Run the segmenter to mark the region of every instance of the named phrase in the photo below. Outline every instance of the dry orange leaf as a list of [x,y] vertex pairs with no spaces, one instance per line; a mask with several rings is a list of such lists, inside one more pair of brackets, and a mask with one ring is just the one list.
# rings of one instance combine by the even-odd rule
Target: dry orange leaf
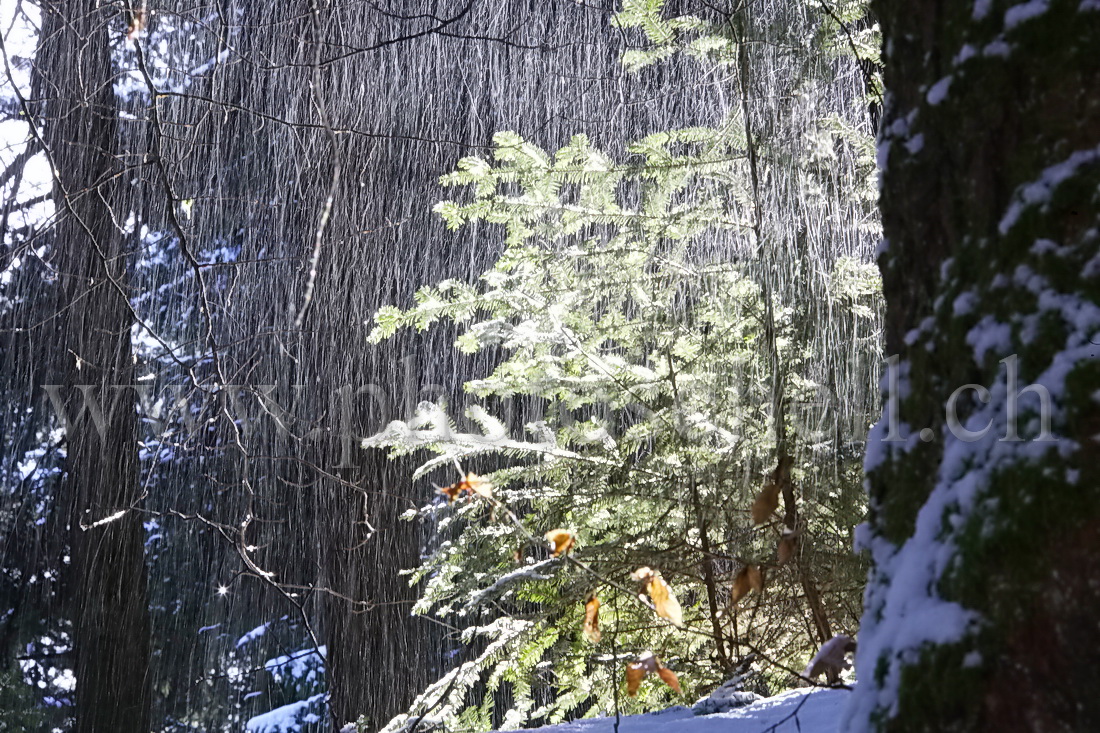
[[763,591],[763,575],[759,567],[752,565],[746,565],[735,577],[731,593],[732,603],[736,604],[753,589],[759,593]]
[[746,568],[751,588],[759,593],[762,593],[764,588],[764,580],[762,571],[757,565],[750,565]]
[[763,524],[770,518],[773,512],[777,509],[779,501],[780,487],[779,483],[770,483],[765,486],[757,497],[752,506],[751,511],[752,518],[755,525]]
[[126,39],[133,41],[146,26],[147,16],[147,10],[143,7],[131,12],[127,29]]
[[669,620],[678,627],[683,625],[682,609],[671,589],[659,572],[647,567],[642,567],[632,573],[632,578],[639,582],[643,583],[654,605],[655,610],[658,615]]
[[790,480],[790,470],[794,462],[794,458],[788,455],[783,455],[778,460],[776,469],[772,474],[772,483],[780,486]]
[[649,594],[654,603],[655,609],[658,615],[667,619],[677,626],[683,626],[682,608],[668,585],[658,573],[648,585]]
[[552,557],[557,557],[563,554],[568,554],[574,547],[576,539],[574,534],[568,530],[564,529],[555,529],[547,532],[544,536],[550,542],[553,547],[552,552]]
[[659,666],[657,673],[664,682],[672,689],[679,694],[682,694],[682,690],[679,683],[677,675],[671,670],[666,667]]
[[731,590],[731,603],[736,604],[751,591],[747,575],[744,569],[736,575]]
[[491,482],[487,479],[472,473],[467,473],[465,477],[461,483],[465,484],[464,489],[487,499],[492,499],[493,494]]
[[438,488],[439,493],[447,497],[449,503],[453,502],[457,498],[458,498],[462,490],[461,486],[463,482],[459,482],[448,486],[440,487]]
[[683,694],[677,676],[672,671],[662,665],[653,652],[647,651],[640,655],[636,661],[628,664],[626,670],[627,692],[629,696],[635,696],[642,681],[650,672],[656,672],[663,682],[676,692]]
[[777,551],[777,561],[779,565],[785,565],[794,555],[798,541],[797,534],[787,531],[785,531],[778,544]]
[[627,692],[628,696],[635,696],[642,681],[648,673],[647,669],[639,663],[629,663],[626,670]]
[[451,485],[439,488],[439,492],[448,498],[448,502],[452,502],[464,493],[472,494],[476,494],[488,499],[492,499],[492,486],[490,481],[473,473],[467,473],[461,480]]
[[601,638],[601,632],[599,626],[599,612],[600,602],[597,597],[593,595],[587,601],[585,605],[585,616],[583,629],[586,639],[593,644],[598,644]]

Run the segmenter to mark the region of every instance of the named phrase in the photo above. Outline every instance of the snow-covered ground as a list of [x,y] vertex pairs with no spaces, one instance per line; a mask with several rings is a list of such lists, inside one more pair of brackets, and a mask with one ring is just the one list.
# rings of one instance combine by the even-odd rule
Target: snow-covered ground
[[[694,715],[690,707],[678,706],[654,713],[621,717],[617,733],[836,733],[839,719],[850,694],[846,689],[802,689],[765,699],[729,712],[700,716]],[[615,733],[615,717],[581,720],[537,729],[539,733]]]

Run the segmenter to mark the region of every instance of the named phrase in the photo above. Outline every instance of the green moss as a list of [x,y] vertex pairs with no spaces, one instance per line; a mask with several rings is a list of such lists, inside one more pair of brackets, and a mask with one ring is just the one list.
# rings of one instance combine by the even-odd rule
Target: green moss
[[898,714],[883,727],[883,731],[927,731],[931,733],[942,733],[977,729],[977,718],[972,701],[981,694],[982,682],[981,672],[978,668],[964,666],[964,659],[971,649],[958,645],[928,647],[923,653],[918,663],[903,669],[898,706]]
[[[894,98],[883,124],[893,143],[881,201],[889,249],[882,259],[888,314],[888,342],[910,363],[910,397],[901,404],[902,418],[915,432],[926,426],[941,432],[945,402],[957,387],[971,382],[991,387],[1002,376],[1001,360],[1016,353],[1020,388],[1032,383],[1057,360],[1079,318],[1056,309],[1060,303],[1011,280],[1021,266],[1043,277],[1042,289],[1088,303],[1100,303],[1100,278],[1082,278],[1086,265],[1097,255],[1100,223],[1100,165],[1087,164],[1055,188],[1049,201],[1027,207],[1004,236],[998,227],[1019,188],[1041,179],[1044,170],[1100,143],[1100,100],[1080,92],[1100,84],[1100,13],[1077,12],[1077,2],[1056,2],[1044,13],[1006,32],[1003,23],[1007,2],[996,2],[985,20],[973,21],[971,5],[917,2],[878,5],[891,50],[885,78]],[[1045,713],[1043,699],[1015,700],[1011,682],[1067,686],[1072,703],[1049,719],[1081,730],[1081,715],[1073,706],[1093,694],[1079,648],[1087,648],[1094,620],[1080,625],[1075,619],[1095,598],[1089,582],[1089,552],[1066,544],[1100,547],[1100,462],[1094,436],[1100,433],[1100,416],[1093,396],[1100,387],[1100,343],[1092,361],[1082,360],[1067,377],[1064,394],[1054,396],[1060,412],[1054,432],[1078,442],[1078,450],[1066,452],[1064,443],[1004,465],[974,467],[989,472],[975,508],[958,528],[945,517],[943,532],[958,550],[937,591],[981,615],[979,636],[959,644],[923,647],[903,670],[897,715],[878,710],[877,729],[894,731],[998,730],[995,709]],[[870,473],[875,531],[898,545],[906,541],[943,465],[940,443],[918,444]],[[978,364],[967,334],[986,316],[1011,328],[1007,353],[988,352]],[[1032,665],[1034,631],[1062,655],[1054,666]],[[936,106],[927,103],[926,89],[950,74],[950,94]],[[934,326],[916,342],[906,343],[905,336],[930,316]],[[971,311],[956,315],[953,304],[965,292],[975,299]],[[1009,53],[984,55],[982,49],[1003,35]],[[905,147],[906,136],[924,135],[924,145],[911,154]],[[966,43],[978,52],[958,65],[953,60]],[[873,684],[886,684],[884,660],[880,658]],[[1039,239],[1053,240],[1058,250],[1033,251]],[[969,652],[979,652],[981,664],[962,667]],[[1017,422],[1026,438],[1026,414]]]

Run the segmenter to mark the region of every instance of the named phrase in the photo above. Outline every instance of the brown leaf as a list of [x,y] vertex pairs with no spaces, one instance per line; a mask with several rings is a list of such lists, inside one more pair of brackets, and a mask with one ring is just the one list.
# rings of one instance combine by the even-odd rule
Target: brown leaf
[[147,11],[143,8],[139,8],[131,12],[127,29],[126,39],[133,41],[145,27],[147,19]]
[[552,544],[552,556],[557,557],[563,554],[568,554],[573,548],[575,544],[575,535],[567,529],[555,529],[547,532],[544,536]]
[[735,577],[731,590],[731,600],[732,604],[736,604],[745,596],[750,592],[751,588],[745,569],[742,569]]
[[755,589],[758,593],[763,591],[763,577],[762,573],[758,567],[754,565],[746,565],[738,573],[735,577],[731,592],[732,603],[736,604],[751,591]]
[[762,570],[757,565],[750,565],[746,567],[747,573],[749,579],[750,587],[758,593],[762,593],[764,588],[764,579]]
[[488,499],[492,499],[493,495],[491,481],[473,473],[467,473],[461,484],[463,484],[463,490],[473,493]]
[[461,481],[451,485],[438,488],[439,493],[447,497],[449,503],[453,502],[461,494],[462,488],[462,483]]
[[452,502],[464,493],[469,494],[476,494],[487,499],[492,499],[492,485],[490,481],[473,473],[467,473],[461,480],[449,486],[439,488],[439,492],[448,498],[448,502]]
[[766,522],[777,508],[779,503],[780,485],[777,483],[768,483],[761,491],[754,502],[751,509],[751,513],[754,525],[762,524]]
[[640,684],[648,672],[642,667],[636,663],[628,663],[626,670],[627,694],[630,696],[636,696]]
[[669,620],[678,627],[683,625],[682,609],[670,587],[661,576],[660,572],[647,567],[642,567],[632,573],[632,579],[644,583],[647,592],[653,602],[656,613],[660,616]]
[[640,655],[637,661],[628,664],[626,670],[627,692],[629,696],[635,696],[642,681],[649,673],[658,670],[659,664],[653,653],[647,651]]
[[649,584],[648,589],[650,596],[654,603],[655,609],[658,615],[667,619],[677,626],[683,626],[682,609],[670,587],[658,574]]
[[601,631],[599,627],[599,612],[600,602],[594,594],[587,601],[585,605],[585,616],[583,628],[584,634],[587,640],[594,644],[600,643],[601,635]]
[[657,673],[662,680],[672,689],[678,694],[682,694],[682,690],[679,683],[677,675],[671,670],[663,666],[658,666]]

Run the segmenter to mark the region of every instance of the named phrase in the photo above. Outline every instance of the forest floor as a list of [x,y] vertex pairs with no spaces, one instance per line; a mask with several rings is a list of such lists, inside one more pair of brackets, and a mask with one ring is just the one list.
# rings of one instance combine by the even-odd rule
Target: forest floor
[[[729,712],[695,717],[690,707],[676,706],[659,712],[640,715],[622,716],[618,728],[619,733],[835,733],[844,707],[848,699],[849,691],[842,689],[800,689],[762,700]],[[538,733],[615,733],[615,717],[580,720],[536,729]]]

